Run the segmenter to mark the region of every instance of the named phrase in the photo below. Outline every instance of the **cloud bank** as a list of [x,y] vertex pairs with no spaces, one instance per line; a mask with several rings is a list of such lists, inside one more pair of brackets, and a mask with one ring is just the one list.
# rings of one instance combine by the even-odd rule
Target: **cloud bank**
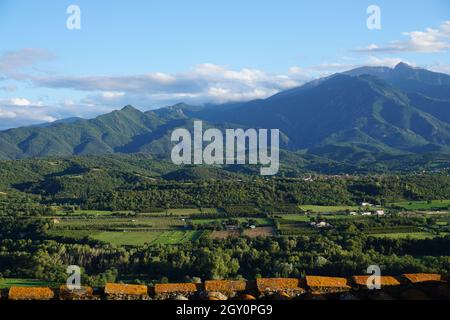
[[402,41],[393,41],[387,44],[381,45],[372,44],[364,48],[356,49],[360,52],[377,53],[392,53],[407,52],[430,53],[434,53],[447,51],[450,47],[450,20],[444,22],[436,29],[428,28],[424,31],[420,31],[404,32],[402,35],[407,37],[407,39]]

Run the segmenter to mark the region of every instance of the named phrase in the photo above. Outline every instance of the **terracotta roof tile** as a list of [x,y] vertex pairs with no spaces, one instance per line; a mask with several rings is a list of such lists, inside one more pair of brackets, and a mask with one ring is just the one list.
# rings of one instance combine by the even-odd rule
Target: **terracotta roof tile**
[[261,278],[256,280],[258,290],[261,292],[268,291],[279,291],[297,289],[301,289],[300,286],[300,279],[294,278]]
[[54,298],[54,292],[50,288],[46,287],[10,287],[8,297],[11,300],[50,300]]
[[212,281],[205,281],[205,290],[208,291],[231,292],[240,291],[245,291],[247,288],[247,282],[245,281],[237,281],[219,280],[216,280]]
[[[400,285],[400,282],[395,278],[391,276],[381,276],[380,278],[381,286],[395,286]],[[353,276],[352,278],[352,282],[358,286],[367,286],[367,280],[368,280],[370,276],[368,275],[364,275],[360,276]]]
[[443,280],[441,275],[439,274],[430,274],[418,273],[416,274],[403,274],[402,277],[403,277],[409,281],[411,283],[429,282],[430,281],[439,282]]
[[306,283],[308,287],[318,288],[323,287],[329,288],[333,287],[344,288],[350,288],[347,284],[347,279],[345,278],[332,277],[312,276],[306,276]]
[[197,284],[191,283],[181,283],[179,284],[156,284],[154,290],[155,290],[155,294],[172,293],[179,292],[195,292],[199,289]]
[[148,294],[148,290],[147,286],[143,285],[120,284],[118,284],[108,283],[105,287],[105,293],[108,295],[130,295],[143,296]]

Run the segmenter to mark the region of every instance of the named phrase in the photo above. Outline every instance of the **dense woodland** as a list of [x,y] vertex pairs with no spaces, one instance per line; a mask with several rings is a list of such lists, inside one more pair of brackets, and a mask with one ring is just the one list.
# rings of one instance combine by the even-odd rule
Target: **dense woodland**
[[157,208],[218,207],[238,205],[247,205],[261,207],[284,204],[351,205],[366,201],[376,204],[405,200],[427,200],[450,199],[450,178],[446,170],[435,173],[361,175],[357,176],[337,175],[327,176],[308,173],[290,178],[263,178],[250,172],[237,172],[235,168],[218,168],[190,167],[179,169],[170,164],[143,156],[85,157],[61,159],[6,161],[0,162],[0,187],[35,196],[41,204],[75,205],[85,209],[125,210],[144,211]]

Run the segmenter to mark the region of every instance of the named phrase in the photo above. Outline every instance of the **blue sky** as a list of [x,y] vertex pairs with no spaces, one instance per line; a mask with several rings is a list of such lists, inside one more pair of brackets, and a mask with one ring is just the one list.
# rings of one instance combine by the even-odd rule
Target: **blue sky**
[[[145,110],[183,101],[194,104],[217,103],[264,98],[282,90],[297,86],[311,79],[363,65],[394,65],[400,61],[442,72],[450,73],[450,2],[446,0],[416,1],[360,1],[242,0],[213,1],[209,0],[167,1],[42,0],[38,1],[14,0],[0,0],[0,129],[74,116],[90,117],[130,104]],[[367,6],[377,4],[381,10],[381,30],[369,30],[366,26]],[[81,30],[68,30],[66,26],[68,5],[77,5],[81,10]]]

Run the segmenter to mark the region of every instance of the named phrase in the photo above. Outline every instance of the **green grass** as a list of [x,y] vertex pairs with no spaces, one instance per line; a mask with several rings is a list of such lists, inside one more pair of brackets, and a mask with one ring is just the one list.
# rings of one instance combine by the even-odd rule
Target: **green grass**
[[8,279],[0,279],[0,289],[5,289],[9,288],[13,286],[28,287],[43,287],[52,286],[52,283],[47,282],[45,281],[29,279],[22,279],[10,278],[12,279],[6,278]]
[[309,211],[317,213],[330,212],[339,212],[348,210],[352,211],[356,211],[360,208],[356,206],[327,206],[307,205],[300,205],[299,208],[300,209],[304,211]]
[[410,233],[388,233],[382,234],[384,233],[378,234],[370,234],[371,237],[383,238],[396,239],[404,239],[409,238],[421,240],[434,238],[435,236],[429,233],[423,232],[414,232]]
[[125,218],[113,217],[98,217],[94,218],[66,218],[60,219],[58,224],[54,225],[54,230],[76,229],[80,230],[84,228],[91,230],[117,229],[122,231],[136,228],[167,229],[176,229],[184,226],[185,224],[180,218],[170,217],[129,217]]
[[153,245],[158,244],[163,244],[174,245],[196,240],[202,235],[203,231],[166,231],[156,232],[152,231],[146,232],[111,232],[108,231],[95,234],[91,237],[97,240],[117,245],[131,245],[135,246],[140,245],[149,244]]
[[[318,214],[312,214],[308,216],[303,214],[291,214],[289,215],[285,215],[281,216],[280,222],[284,222],[282,221],[289,222],[310,222],[312,218],[313,219],[318,217]],[[357,216],[353,216],[346,214],[322,214],[322,218],[325,220],[341,220],[350,219],[354,220],[361,219],[367,219],[371,217]]]
[[450,200],[435,200],[430,202],[424,201],[410,201],[400,202],[389,204],[395,206],[400,207],[406,210],[429,210],[438,209],[445,210],[449,208],[450,206]]
[[54,229],[49,232],[48,235],[52,237],[60,237],[76,239],[82,239],[87,237],[91,237],[98,233],[98,231],[88,230],[62,230]]
[[296,215],[298,214],[293,214],[291,215],[283,215],[281,221],[285,221],[302,222],[310,222],[310,219],[314,217],[315,216],[307,216],[302,214]]

